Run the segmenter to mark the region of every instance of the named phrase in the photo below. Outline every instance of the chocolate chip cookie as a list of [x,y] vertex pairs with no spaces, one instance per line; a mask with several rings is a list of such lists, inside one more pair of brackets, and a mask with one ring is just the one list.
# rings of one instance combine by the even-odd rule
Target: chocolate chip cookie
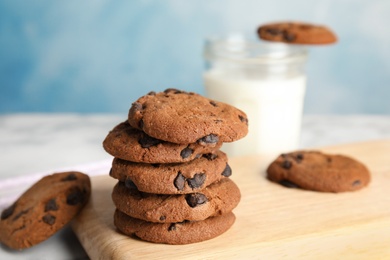
[[207,154],[195,160],[186,163],[168,164],[150,164],[136,163],[114,158],[110,175],[114,178],[126,183],[127,186],[136,186],[138,190],[149,193],[160,194],[181,194],[192,193],[202,189],[214,182],[230,176],[233,172],[227,162],[227,158],[226,154],[218,150],[216,154]]
[[119,124],[108,134],[103,142],[103,146],[106,151],[113,156],[121,159],[134,162],[155,163],[172,163],[187,162],[197,158],[203,154],[216,152],[222,145],[221,141],[214,143],[210,143],[203,145],[198,143],[186,144],[177,144],[159,140],[149,136],[143,132],[130,126],[127,121]]
[[322,153],[318,151],[298,151],[281,155],[274,161],[270,164],[267,170],[267,176],[269,180],[276,182],[288,187],[296,187],[309,190],[325,192],[341,192],[358,190],[368,185],[370,178],[370,173],[366,166],[360,162],[352,158],[342,155],[333,155]]
[[248,120],[246,114],[242,111],[234,107],[224,103],[215,101],[191,92],[186,92],[174,89],[168,89],[163,92],[158,93],[152,92],[140,98],[133,103],[129,111],[128,118],[130,125],[143,131],[150,136],[162,140],[174,143],[183,144],[197,143],[203,145],[208,145],[220,142],[232,142],[242,138],[248,133]]
[[113,202],[117,209],[130,216],[136,218],[151,222],[169,223],[178,222],[182,222],[186,220],[195,221],[203,220],[209,217],[225,214],[232,211],[238,204],[241,197],[240,192],[236,184],[228,178],[226,178],[218,182],[215,182],[199,192],[187,194],[175,195],[159,195],[140,192],[134,187],[126,187],[125,183],[119,182],[114,188],[112,195]]
[[181,244],[187,244],[199,242],[211,239],[220,235],[228,230],[233,224],[235,220],[235,215],[231,212],[220,216],[208,218],[202,221],[187,221],[176,223],[153,223],[130,217],[116,209],[114,216],[114,225],[123,233],[130,236],[134,236],[146,241],[157,243],[174,244],[178,245]]
[[83,173],[77,172],[65,172],[58,173],[44,177],[32,186],[25,192],[10,206],[1,212],[0,229],[0,241],[12,249],[22,249],[31,247],[45,240],[55,233],[77,215],[89,199],[91,187],[89,177]]
[[299,22],[282,22],[278,23],[272,23],[263,25],[258,28],[258,34],[261,39],[270,41],[283,42],[291,44],[329,44],[334,43],[338,40],[336,36],[329,28],[325,27],[325,26]]

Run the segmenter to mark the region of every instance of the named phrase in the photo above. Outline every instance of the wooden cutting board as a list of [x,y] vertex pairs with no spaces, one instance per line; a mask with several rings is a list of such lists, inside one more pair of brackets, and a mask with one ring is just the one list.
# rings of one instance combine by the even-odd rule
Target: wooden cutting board
[[166,245],[149,243],[125,236],[117,232],[113,224],[114,207],[111,198],[111,191],[116,182],[107,175],[92,178],[93,190],[91,200],[83,211],[71,225],[91,259],[281,259],[390,259],[390,140],[386,140],[327,147],[319,150],[331,153],[339,153],[355,157],[367,165],[372,174],[372,181],[368,187],[356,192],[333,194],[290,189],[271,183],[265,179],[265,169],[272,158],[253,157],[233,158],[228,161],[234,171],[232,177],[241,189],[242,199],[239,205],[234,211],[237,218],[233,227],[219,237],[208,241],[187,245]]

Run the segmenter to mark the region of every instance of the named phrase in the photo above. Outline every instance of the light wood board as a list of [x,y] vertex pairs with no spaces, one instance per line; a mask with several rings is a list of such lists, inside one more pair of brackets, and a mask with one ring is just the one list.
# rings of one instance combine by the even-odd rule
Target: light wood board
[[127,237],[117,232],[113,224],[114,207],[111,198],[111,191],[117,181],[107,175],[92,178],[93,191],[90,202],[82,212],[72,223],[72,227],[91,259],[390,259],[390,140],[376,141],[327,147],[319,150],[331,153],[338,153],[352,156],[366,164],[372,173],[372,180],[368,187],[359,191],[335,194],[331,193],[323,193],[284,188],[265,179],[265,169],[272,158],[253,157],[233,158],[228,162],[233,170],[232,178],[240,188],[243,199],[234,211],[237,218],[233,227],[219,237],[208,241],[187,245],[167,245],[150,243]]

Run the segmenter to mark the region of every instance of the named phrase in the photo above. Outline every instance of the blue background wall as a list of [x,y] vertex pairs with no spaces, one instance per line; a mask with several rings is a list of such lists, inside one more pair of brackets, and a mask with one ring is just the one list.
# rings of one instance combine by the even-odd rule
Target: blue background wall
[[60,1],[38,0],[32,1],[10,0],[0,0],[0,113],[31,112],[125,112],[137,97],[151,90],[161,90],[172,87],[204,93],[201,76],[203,68],[202,51],[203,39],[208,35],[237,31],[254,33],[259,24],[277,20],[300,20],[329,25],[340,37],[338,45],[311,48],[308,69],[309,80],[304,113],[373,113],[390,114],[390,0],[299,0],[295,1],[281,0],[266,1],[258,0],[231,0],[223,1],[209,0],[187,1],[180,0],[162,1],[80,1],[76,0]]

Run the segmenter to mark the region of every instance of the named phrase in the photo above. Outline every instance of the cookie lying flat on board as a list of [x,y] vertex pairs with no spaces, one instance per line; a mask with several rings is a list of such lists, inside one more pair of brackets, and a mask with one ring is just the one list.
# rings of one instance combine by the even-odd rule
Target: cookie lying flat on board
[[156,243],[175,244],[179,245],[182,244],[187,244],[199,242],[211,239],[220,235],[228,230],[233,224],[235,220],[235,215],[231,212],[220,216],[207,218],[206,220],[200,221],[186,221],[178,223],[156,223],[148,222],[130,217],[116,209],[114,216],[114,225],[123,233],[130,236],[135,236],[143,240]]
[[328,28],[324,26],[307,23],[297,22],[280,22],[278,23],[272,23],[263,25],[258,28],[258,34],[261,39],[270,41],[283,42],[291,44],[328,44],[335,43],[337,39],[336,35]]
[[63,173],[58,173],[44,177],[33,185],[25,192],[9,207],[2,212],[0,223],[0,241],[9,247],[15,249],[22,249],[31,247],[45,240],[55,233],[74,218],[80,211],[89,199],[91,188],[89,176],[79,172],[65,172]]
[[129,185],[135,185],[138,190],[149,193],[162,194],[181,194],[192,193],[202,189],[214,182],[230,176],[232,172],[230,167],[227,163],[227,155],[219,150],[216,154],[210,154],[204,155],[200,158],[186,163],[166,164],[152,164],[136,163],[114,158],[110,172],[110,176],[120,181],[125,182]]
[[352,158],[342,155],[331,155],[315,151],[297,151],[290,153],[281,155],[274,161],[270,164],[267,170],[267,178],[272,181],[290,187],[297,187],[309,190],[325,192],[341,192],[358,190],[368,185],[370,178],[370,174],[365,165]]
[[179,195],[159,195],[139,192],[135,187],[126,187],[123,182],[118,182],[112,193],[112,197],[114,204],[118,210],[132,217],[151,222],[169,223],[178,222],[182,222],[186,220],[193,221],[200,221],[212,216],[222,215],[232,211],[239,203],[241,196],[240,192],[236,184],[228,178],[226,178],[218,182],[215,182],[201,191],[195,193]]
[[129,123],[134,127],[143,131],[150,136],[158,139],[180,144],[198,143],[203,145],[221,142],[232,142],[242,138],[248,133],[248,120],[246,114],[242,111],[230,105],[212,100],[195,93],[182,91],[174,89],[168,89],[163,92],[158,93],[152,92],[140,98],[133,103],[129,111],[128,118]]
[[197,158],[203,154],[216,152],[222,145],[221,141],[212,144],[202,145],[197,143],[187,144],[177,144],[159,140],[149,136],[143,132],[130,126],[127,120],[114,127],[114,129],[110,131],[103,142],[103,146],[106,151],[114,157],[133,162],[154,163],[172,163],[187,162]]

